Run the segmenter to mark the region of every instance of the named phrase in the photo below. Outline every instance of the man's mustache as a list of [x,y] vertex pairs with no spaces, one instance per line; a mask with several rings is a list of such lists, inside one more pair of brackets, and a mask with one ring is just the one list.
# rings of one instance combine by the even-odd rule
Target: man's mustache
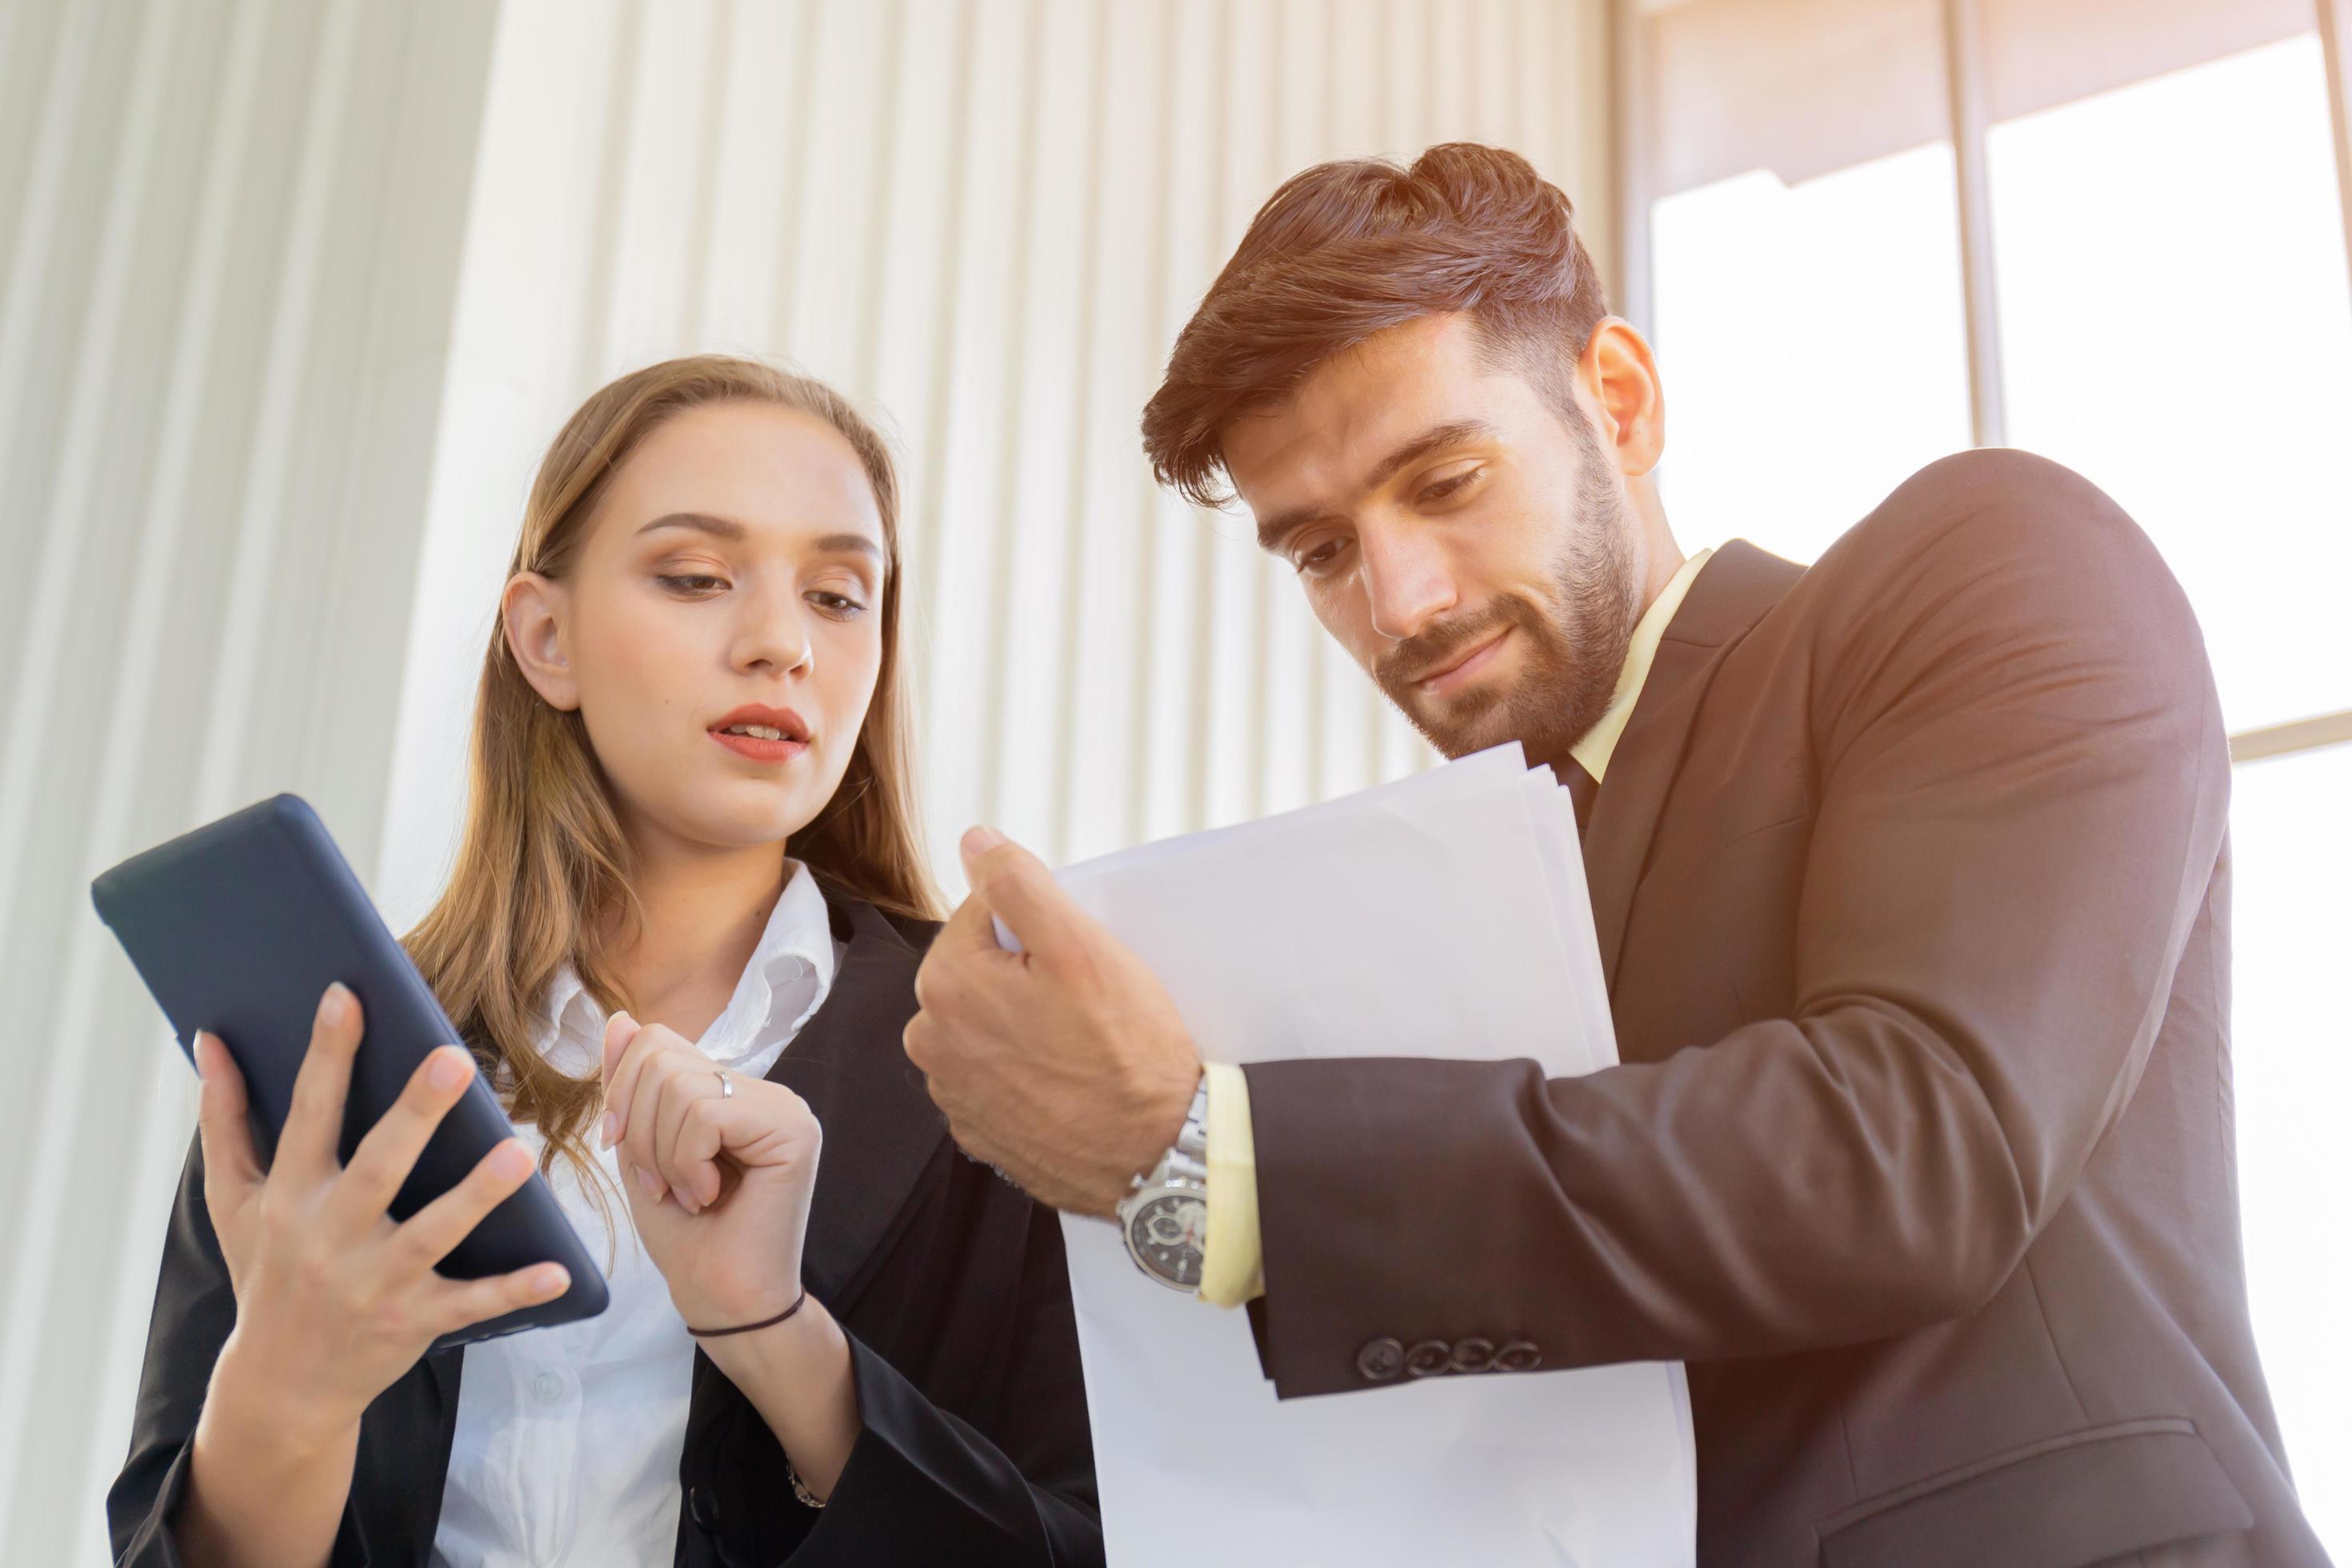
[[1529,618],[1526,608],[1509,600],[1499,600],[1478,610],[1434,624],[1397,645],[1374,662],[1374,679],[1390,694],[1397,699],[1421,680],[1457,660],[1463,652],[1505,626],[1520,624]]

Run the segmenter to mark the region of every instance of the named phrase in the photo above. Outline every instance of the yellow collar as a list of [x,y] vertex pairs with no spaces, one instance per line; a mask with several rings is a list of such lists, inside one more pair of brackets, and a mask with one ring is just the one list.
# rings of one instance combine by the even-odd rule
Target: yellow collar
[[1713,552],[1706,547],[1689,557],[1640,617],[1634,629],[1609,707],[1590,731],[1570,748],[1570,754],[1597,782],[1601,779],[1643,688],[1660,641],[1695,579]]

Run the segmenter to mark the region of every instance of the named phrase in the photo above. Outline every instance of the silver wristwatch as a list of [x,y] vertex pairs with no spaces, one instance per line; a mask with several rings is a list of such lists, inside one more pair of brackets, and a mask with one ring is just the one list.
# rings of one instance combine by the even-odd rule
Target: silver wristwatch
[[1206,1120],[1207,1083],[1204,1073],[1176,1142],[1150,1173],[1136,1178],[1130,1194],[1121,1201],[1115,1211],[1128,1251],[1147,1276],[1171,1289],[1195,1293],[1202,1284],[1207,1218]]

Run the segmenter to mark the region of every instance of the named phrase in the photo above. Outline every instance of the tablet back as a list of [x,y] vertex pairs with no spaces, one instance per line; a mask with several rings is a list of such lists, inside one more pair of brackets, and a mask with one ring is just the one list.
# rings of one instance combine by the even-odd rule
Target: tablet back
[[[397,1098],[425,1055],[458,1036],[311,809],[299,797],[282,794],[144,852],[103,873],[92,885],[93,900],[192,1057],[194,1035],[207,1029],[223,1039],[247,1082],[257,1143],[266,1162],[283,1125],[320,994],[339,980],[360,998],[366,1030],[356,1058],[341,1144],[343,1158]],[[607,1304],[603,1275],[542,1177],[535,1173],[439,1265],[445,1276],[469,1279],[551,1260],[568,1268],[572,1285],[562,1297],[446,1336],[436,1347],[594,1315]],[[460,1181],[512,1128],[486,1079],[478,1075],[437,1128],[390,1210],[402,1220]]]

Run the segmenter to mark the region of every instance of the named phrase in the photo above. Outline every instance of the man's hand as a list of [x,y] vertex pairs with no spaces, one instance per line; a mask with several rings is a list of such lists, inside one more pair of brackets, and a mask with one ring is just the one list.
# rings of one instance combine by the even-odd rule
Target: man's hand
[[[1105,1216],[1177,1139],[1200,1077],[1200,1059],[1171,999],[1143,963],[1068,899],[1034,856],[986,827],[967,833],[962,847],[971,892],[936,939],[915,983],[920,1011],[905,1029],[905,1050],[921,1070],[959,1144],[1055,1208]],[[1001,918],[1026,951],[1008,952],[996,942],[991,917]]]

